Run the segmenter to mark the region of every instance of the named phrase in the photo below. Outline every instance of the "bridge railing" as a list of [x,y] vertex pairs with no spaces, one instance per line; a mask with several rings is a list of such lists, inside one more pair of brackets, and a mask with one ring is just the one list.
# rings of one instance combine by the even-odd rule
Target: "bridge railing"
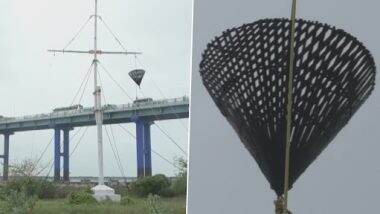
[[[140,103],[132,103],[117,105],[112,105],[108,104],[103,106],[103,110],[106,112],[119,111],[130,110],[143,109],[150,108],[161,107],[174,104],[188,104],[190,99],[186,96],[182,96],[184,97],[167,99],[156,100]],[[4,117],[0,116],[0,123],[4,123],[20,121],[34,120],[50,118],[54,118],[65,117],[82,114],[92,114],[94,109],[93,107],[84,107],[86,108],[72,110],[62,111],[58,111],[49,113],[41,114],[29,115],[17,117]]]

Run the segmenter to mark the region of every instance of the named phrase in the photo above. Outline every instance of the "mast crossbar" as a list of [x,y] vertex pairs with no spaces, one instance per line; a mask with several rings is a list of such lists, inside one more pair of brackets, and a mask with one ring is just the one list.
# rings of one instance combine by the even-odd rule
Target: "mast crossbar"
[[60,50],[51,49],[47,51],[49,52],[58,53],[74,53],[87,54],[91,54],[91,55],[95,54],[95,51],[97,55],[107,54],[111,54],[128,55],[141,55],[142,53],[143,52],[138,52],[120,51],[108,51],[96,50],[98,51],[92,50],[87,50],[89,51],[81,50],[64,50],[66,49]]

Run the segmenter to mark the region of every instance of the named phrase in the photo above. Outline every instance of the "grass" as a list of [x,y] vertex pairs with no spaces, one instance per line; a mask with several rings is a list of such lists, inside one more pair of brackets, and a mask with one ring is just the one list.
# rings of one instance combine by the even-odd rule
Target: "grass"
[[[36,204],[32,213],[35,214],[80,214],[84,213],[99,214],[139,214],[150,214],[149,209],[145,204],[146,199],[138,199],[134,198],[132,203],[125,205],[118,203],[107,202],[103,203],[88,205],[71,205],[65,200],[39,200]],[[186,214],[185,207],[186,201],[185,197],[176,197],[172,198],[161,198],[161,206],[164,214]]]

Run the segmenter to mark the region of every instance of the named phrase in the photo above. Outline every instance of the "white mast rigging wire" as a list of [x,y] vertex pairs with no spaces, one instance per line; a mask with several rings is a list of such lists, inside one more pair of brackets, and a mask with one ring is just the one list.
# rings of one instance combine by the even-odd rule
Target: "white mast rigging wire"
[[[78,32],[70,42],[66,45],[64,49],[60,50],[48,50],[49,52],[58,53],[68,53],[85,54],[89,54],[93,55],[93,61],[92,61],[94,72],[94,111],[97,129],[98,158],[99,177],[98,181],[98,185],[104,185],[103,154],[103,144],[102,139],[103,141],[102,131],[103,119],[101,101],[101,88],[98,84],[98,67],[99,63],[98,59],[98,55],[105,54],[123,54],[127,55],[134,54],[132,55],[141,54],[141,52],[127,52],[123,45],[123,51],[103,51],[98,49],[98,19],[101,19],[98,13],[98,0],[95,0],[95,14],[88,19],[84,25],[80,28]],[[94,27],[93,50],[86,51],[80,50],[65,50],[77,37],[87,23],[91,18],[94,18]],[[121,41],[116,38],[114,33],[111,31],[113,35],[117,40],[121,45]],[[105,24],[107,28],[109,27]]]

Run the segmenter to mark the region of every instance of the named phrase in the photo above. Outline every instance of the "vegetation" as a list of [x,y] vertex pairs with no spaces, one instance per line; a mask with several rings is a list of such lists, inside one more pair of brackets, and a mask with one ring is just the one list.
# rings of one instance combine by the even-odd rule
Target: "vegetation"
[[68,203],[73,205],[88,204],[93,204],[97,203],[96,199],[89,193],[85,191],[80,191],[78,192],[74,192],[69,195],[68,199]]
[[45,185],[40,182],[34,182],[31,177],[35,169],[35,165],[33,161],[29,160],[25,160],[19,164],[16,164],[10,168],[10,173],[12,176],[21,177],[18,179],[10,182],[6,185],[0,188],[0,213],[22,214],[26,213],[30,213],[33,209],[38,198],[39,197],[43,197],[44,195],[46,185]]
[[[102,214],[106,213],[119,214],[152,214],[149,207],[147,205],[147,198],[133,198],[133,203],[124,205],[123,203],[116,203],[108,202],[92,204],[72,205],[68,203],[66,199],[50,200],[39,200],[34,207],[32,214],[50,213],[59,214],[75,213],[80,214],[84,213],[93,214]],[[185,201],[185,197],[174,197],[172,198],[161,198],[160,204],[161,212],[160,214],[186,214],[185,208],[186,204]]]
[[9,181],[6,185],[1,188],[2,195],[6,195],[13,191],[19,192],[23,192],[28,196],[35,196],[39,198],[40,199],[50,199],[55,198],[57,187],[53,183],[45,181],[45,180],[36,179],[28,177],[22,177],[17,179]]
[[9,175],[13,177],[35,177],[40,175],[42,171],[46,169],[48,166],[49,165],[43,166],[39,165],[39,163],[38,159],[26,159],[19,162],[17,162],[9,166],[9,171],[10,169]]
[[179,169],[179,172],[174,180],[171,185],[171,188],[175,196],[176,195],[186,195],[187,187],[187,162],[186,160],[182,158],[178,158],[176,161],[176,164]]
[[179,171],[175,179],[171,180],[164,175],[160,174],[149,177],[143,178],[129,184],[128,186],[122,185],[115,186],[114,188],[117,193],[122,195],[122,199],[121,203],[105,202],[100,203],[95,200],[89,186],[79,186],[60,184],[49,182],[44,179],[35,178],[39,170],[34,161],[24,161],[9,168],[14,179],[0,186],[0,214],[9,214],[52,213],[58,214],[61,213],[125,213],[132,214],[136,213],[141,214],[185,214],[185,204],[187,168],[187,162],[183,159],[177,159],[176,161]]
[[170,182],[168,178],[164,175],[160,174],[154,176],[142,178],[130,184],[130,187],[131,193],[139,197],[146,197],[150,194],[158,194],[163,190],[169,188],[170,184]]
[[160,174],[150,177],[142,178],[130,184],[129,189],[130,193],[138,197],[146,197],[150,195],[150,194],[154,195],[158,195],[164,197],[172,197],[177,196],[186,195],[187,185],[187,164],[186,160],[182,158],[175,159],[175,163],[179,171],[177,175],[173,181],[171,181],[164,175]]
[[38,199],[34,196],[29,196],[25,193],[27,192],[19,191],[9,191],[6,197],[2,197],[2,199],[0,202],[0,213],[3,214],[23,214],[30,213],[33,209],[37,200]]
[[149,195],[146,202],[148,208],[150,212],[150,213],[155,214],[159,214],[163,213],[162,204],[161,205],[161,200],[160,196],[156,195],[149,194]]

